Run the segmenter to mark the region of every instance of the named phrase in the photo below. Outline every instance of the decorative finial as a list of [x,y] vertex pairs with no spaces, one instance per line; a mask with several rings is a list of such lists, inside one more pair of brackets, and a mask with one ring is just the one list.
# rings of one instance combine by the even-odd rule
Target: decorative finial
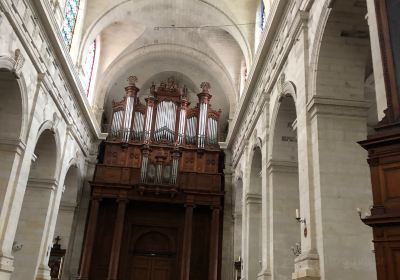
[[138,78],[135,76],[130,76],[128,79],[129,85],[131,86],[135,86],[138,81]]
[[182,98],[185,98],[186,100],[188,93],[188,88],[185,86],[187,85],[185,85],[182,90],[182,94],[181,92]]
[[202,88],[203,92],[209,92],[209,89],[211,89],[211,86],[209,82],[202,82],[200,86]]

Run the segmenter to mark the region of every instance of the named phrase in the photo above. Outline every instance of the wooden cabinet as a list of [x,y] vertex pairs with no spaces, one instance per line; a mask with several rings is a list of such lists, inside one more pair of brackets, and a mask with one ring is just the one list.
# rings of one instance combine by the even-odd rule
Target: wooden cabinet
[[108,139],[101,144],[102,161],[96,166],[94,177],[91,183],[93,201],[90,212],[81,264],[79,279],[106,280],[219,280],[218,270],[220,257],[221,235],[219,231],[222,214],[221,208],[224,195],[220,165],[221,151],[218,145],[220,112],[211,109],[208,83],[202,83],[202,92],[198,94],[199,102],[196,107],[190,109],[187,99],[187,89],[178,87],[176,82],[169,79],[167,83],[161,83],[159,88],[152,87],[151,94],[146,100],[146,105],[142,104],[137,95],[139,89],[135,87],[134,79],[130,79],[124,99],[113,106],[113,118]]

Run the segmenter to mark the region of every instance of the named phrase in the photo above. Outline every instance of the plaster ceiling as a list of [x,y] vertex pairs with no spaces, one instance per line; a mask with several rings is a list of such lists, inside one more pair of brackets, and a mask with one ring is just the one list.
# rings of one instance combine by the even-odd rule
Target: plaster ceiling
[[236,107],[238,96],[241,64],[244,60],[248,66],[251,61],[253,46],[254,28],[257,0],[116,0],[112,1],[96,0],[87,0],[81,48],[82,53],[95,38],[100,39],[100,58],[95,91],[95,105],[109,111],[111,100],[122,98],[128,75],[136,75],[139,79],[139,85],[144,93],[153,81],[158,83],[172,75],[181,83],[187,85],[195,100],[201,82],[208,81],[212,84],[213,108],[222,108],[224,123]]

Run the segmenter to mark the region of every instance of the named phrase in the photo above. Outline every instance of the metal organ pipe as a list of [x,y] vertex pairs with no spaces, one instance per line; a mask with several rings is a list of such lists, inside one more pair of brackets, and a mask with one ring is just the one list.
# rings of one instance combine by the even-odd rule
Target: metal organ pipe
[[203,148],[204,148],[205,131],[206,125],[206,119],[208,108],[207,104],[205,103],[201,103],[200,106],[200,118],[198,136],[198,147]]
[[128,98],[127,96],[125,111],[124,122],[124,126],[123,131],[124,129],[123,137],[123,141],[124,141],[128,142],[130,137],[131,126],[133,113],[134,103],[135,98],[130,96]]
[[212,118],[208,118],[208,143],[211,144],[216,144],[217,142],[217,120],[216,120]]
[[183,144],[183,137],[185,133],[186,115],[186,109],[184,108],[182,108],[180,112],[179,122],[178,135],[178,144]]
[[115,137],[120,137],[120,133],[122,128],[122,125],[123,111],[119,110],[121,111],[114,112],[113,127],[114,125],[115,133]]
[[141,170],[141,182],[145,183],[146,181],[147,174],[148,158],[148,152],[144,152],[146,153],[143,153],[142,163]]
[[142,135],[144,122],[144,115],[140,112],[135,112],[134,122],[133,133],[133,139],[136,140],[140,140],[142,139]]
[[153,114],[153,106],[149,104],[149,100],[146,112],[146,118],[145,135],[145,141],[148,141],[150,139],[151,127],[152,120]]
[[174,141],[175,130],[176,120],[176,104],[170,101],[162,101],[157,106],[157,110],[156,123],[154,133],[154,137],[156,141],[165,140],[170,142]]

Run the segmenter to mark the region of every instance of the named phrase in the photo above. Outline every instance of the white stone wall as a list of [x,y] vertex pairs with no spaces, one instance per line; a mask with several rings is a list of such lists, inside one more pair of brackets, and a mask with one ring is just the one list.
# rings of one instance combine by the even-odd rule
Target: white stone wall
[[[66,232],[64,237],[68,243],[62,243],[63,247],[68,250],[66,270],[77,270],[77,255],[71,256],[72,250],[79,251],[82,243],[84,220],[87,208],[85,204],[89,193],[82,191],[87,173],[91,175],[94,161],[91,155],[96,153],[92,150],[100,136],[99,131],[92,118],[79,81],[68,59],[58,56],[54,49],[58,47],[53,37],[51,43],[43,23],[38,21],[37,7],[32,7],[32,2],[23,0],[0,1],[0,77],[1,91],[8,91],[2,102],[1,126],[12,126],[4,129],[0,136],[0,154],[2,158],[0,178],[1,211],[0,218],[0,279],[50,279],[48,264],[49,253],[52,246],[56,225],[60,224],[61,232]],[[78,180],[76,184],[75,205],[61,205],[66,175],[71,168],[76,169]],[[80,213],[80,219],[74,215],[66,215],[64,210],[69,206],[73,208],[73,212]],[[71,232],[72,224],[76,226],[77,230]],[[3,101],[11,100],[8,104]]]
[[[377,120],[386,102],[379,93],[376,97],[377,105],[369,97],[372,83],[366,80],[368,57],[372,56],[374,66],[375,92],[380,86],[379,57],[376,53],[377,43],[370,45],[369,36],[376,39],[376,23],[374,16],[365,3],[339,1],[278,1],[272,4],[272,9],[255,63],[260,65],[252,67],[239,108],[232,120],[226,146],[232,150],[233,167],[236,174],[243,174],[243,187],[241,233],[242,242],[241,253],[243,260],[242,279],[253,280],[255,276],[249,276],[251,258],[248,252],[249,246],[262,246],[262,266],[256,279],[376,279],[374,254],[371,250],[372,231],[359,220],[355,208],[360,207],[367,208],[372,201],[367,155],[356,142],[367,138],[367,120]],[[251,152],[258,136],[261,140],[262,160],[262,206],[259,212],[262,222],[262,241],[249,235],[248,224],[252,217],[246,214],[246,197],[251,179]],[[299,256],[294,256],[290,248],[300,241],[302,251]],[[292,98],[294,109],[289,112],[282,106],[288,98]],[[298,223],[295,219],[296,207],[305,223]],[[285,124],[291,127],[294,134],[284,130]],[[375,110],[370,110],[371,106],[378,106],[378,117]],[[365,18],[368,10],[368,24]]]

